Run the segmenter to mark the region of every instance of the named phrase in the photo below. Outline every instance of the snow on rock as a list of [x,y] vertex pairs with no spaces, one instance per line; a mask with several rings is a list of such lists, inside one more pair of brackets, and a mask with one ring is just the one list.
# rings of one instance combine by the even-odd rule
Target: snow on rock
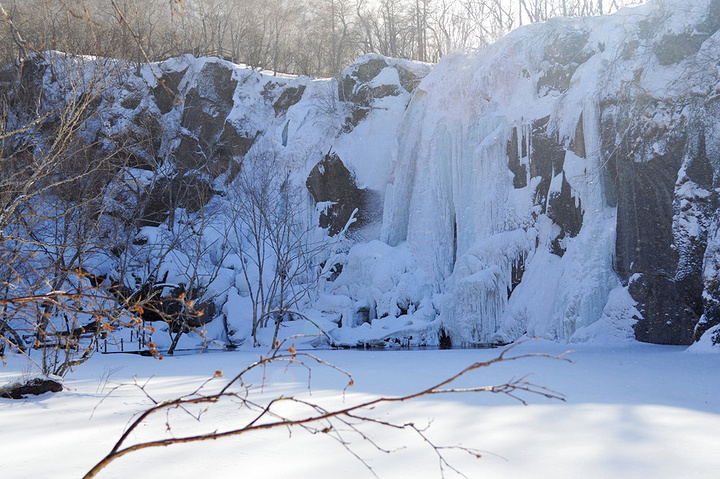
[[[117,199],[146,238],[171,238],[180,223],[197,222],[199,210],[213,212],[198,244],[205,253],[197,268],[207,277],[226,327],[207,326],[216,341],[242,342],[249,335],[249,287],[244,283],[240,244],[218,247],[231,225],[224,215],[227,190],[250,158],[271,158],[287,170],[283,179],[302,188],[306,207],[301,220],[326,247],[311,269],[323,272],[301,305],[323,333],[324,345],[437,345],[443,337],[458,347],[510,342],[527,335],[562,341],[635,338],[654,343],[689,344],[720,323],[720,239],[718,214],[720,185],[720,32],[720,0],[653,0],[608,16],[551,20],[520,28],[481,51],[448,54],[436,67],[369,54],[350,64],[337,79],[314,79],[260,72],[219,59],[185,56],[131,70],[119,64],[119,81],[101,100],[97,135],[104,150],[117,149],[132,167],[127,174],[141,186],[143,205]],[[39,63],[26,71],[26,85],[50,90],[59,80]],[[183,268],[198,258],[169,254],[163,266],[173,284],[182,283]],[[147,256],[155,246],[142,244],[135,249]]]
[[699,340],[688,348],[688,351],[696,353],[702,353],[709,352],[720,353],[720,325],[716,325],[708,330],[701,336]]
[[574,343],[593,341],[595,343],[605,343],[612,344],[620,342],[632,342],[635,338],[633,327],[635,323],[641,316],[636,307],[636,303],[630,295],[625,287],[619,286],[610,291],[607,302],[599,319],[589,325],[578,328],[569,340]]
[[351,345],[364,344],[377,345],[381,342],[406,346],[433,345],[439,343],[437,313],[432,301],[431,292],[411,253],[406,246],[391,247],[381,241],[376,240],[353,246],[344,258],[338,260],[342,265],[342,273],[328,287],[328,294],[316,304],[326,312],[338,313],[337,328],[331,328],[329,333],[333,338],[335,345]]

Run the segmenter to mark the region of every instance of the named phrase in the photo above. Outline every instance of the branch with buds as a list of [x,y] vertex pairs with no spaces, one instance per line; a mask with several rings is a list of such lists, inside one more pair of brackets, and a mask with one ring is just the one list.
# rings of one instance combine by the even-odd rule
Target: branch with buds
[[[493,359],[474,363],[430,387],[405,395],[394,397],[381,397],[334,409],[325,407],[307,399],[283,396],[267,399],[258,394],[261,390],[246,381],[251,372],[262,372],[263,379],[269,365],[300,366],[308,371],[308,384],[313,367],[329,368],[342,374],[348,380],[342,393],[355,384],[351,374],[310,353],[298,352],[285,341],[269,354],[248,366],[213,393],[206,393],[211,384],[223,379],[221,371],[189,394],[171,400],[157,401],[145,390],[146,384],[136,384],[154,404],[136,418],[118,440],[110,452],[85,475],[84,479],[91,479],[116,459],[143,449],[214,440],[277,428],[300,428],[312,434],[324,434],[335,440],[375,475],[370,465],[356,453],[346,436],[355,435],[382,452],[391,452],[378,445],[362,428],[366,425],[378,425],[385,428],[412,431],[438,456],[441,478],[448,469],[465,476],[445,459],[444,450],[456,449],[480,458],[478,451],[460,446],[441,446],[432,441],[427,434],[427,428],[422,428],[411,422],[394,422],[373,417],[371,411],[379,406],[401,403],[423,397],[464,393],[492,393],[506,395],[524,404],[523,393],[564,401],[562,394],[529,381],[527,376],[512,379],[502,384],[461,387],[456,383],[462,378],[467,378],[471,372],[501,363],[539,357],[570,361],[562,355],[554,356],[543,354],[511,354],[517,344],[506,349]],[[146,424],[151,417],[174,410],[181,410],[199,420],[202,413],[194,414],[189,410],[199,406],[203,412],[224,401],[234,401],[238,406],[238,413],[250,414],[248,418],[240,427],[214,430],[210,433],[181,435],[131,444],[129,439],[137,429]],[[297,416],[291,416],[278,406],[288,404],[296,406],[306,412]]]

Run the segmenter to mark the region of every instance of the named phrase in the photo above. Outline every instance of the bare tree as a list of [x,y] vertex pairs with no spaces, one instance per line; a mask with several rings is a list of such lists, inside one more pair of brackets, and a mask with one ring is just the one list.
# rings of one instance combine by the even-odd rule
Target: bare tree
[[311,227],[304,222],[302,213],[306,201],[302,191],[290,181],[288,170],[273,151],[266,150],[246,156],[240,173],[232,184],[229,192],[231,209],[229,213],[236,252],[241,259],[242,272],[252,305],[252,335],[255,345],[259,345],[257,336],[259,327],[266,327],[270,320],[274,321],[273,343],[277,340],[279,325],[290,314],[300,314],[294,310],[317,279],[314,264],[314,257],[319,253],[321,245],[311,243]]
[[219,56],[260,69],[315,75],[336,75],[360,54],[375,53],[424,61],[436,61],[449,51],[483,47],[522,24],[543,21],[555,16],[583,16],[610,13],[625,5],[638,4],[641,0],[388,0],[186,0],[182,2],[168,2],[163,0],[4,0],[6,26],[16,25],[1,32],[5,39],[0,57],[8,61],[23,56],[22,50],[59,50],[70,53],[100,55],[139,62],[156,61],[187,53],[199,56]]
[[[0,181],[0,301],[3,308],[2,329],[10,334],[12,342],[3,334],[4,341],[18,352],[29,355],[32,348],[41,350],[39,366],[43,373],[63,375],[73,366],[87,359],[91,353],[98,335],[104,334],[121,320],[131,322],[135,319],[117,300],[111,286],[104,278],[89,273],[89,266],[108,253],[107,232],[118,227],[114,220],[105,214],[112,188],[112,179],[122,165],[96,141],[84,133],[98,120],[101,95],[114,80],[111,62],[85,63],[55,55],[35,55],[24,62],[17,72],[17,79],[2,100],[0,163],[5,173]],[[41,105],[39,101],[46,75],[57,78],[55,97]]]

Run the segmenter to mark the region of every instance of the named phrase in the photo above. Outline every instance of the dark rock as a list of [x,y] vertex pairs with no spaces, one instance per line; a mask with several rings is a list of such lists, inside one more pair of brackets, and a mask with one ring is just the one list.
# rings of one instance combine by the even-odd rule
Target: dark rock
[[192,176],[177,176],[172,180],[170,191],[176,207],[184,208],[190,213],[195,213],[199,211],[207,204],[216,192],[208,181],[198,177]]
[[353,128],[357,127],[361,121],[365,119],[370,112],[370,108],[364,107],[354,107],[346,118],[344,126],[343,131],[347,133],[353,130]]
[[346,76],[338,80],[338,98],[342,101],[353,101],[355,97],[354,91],[358,83],[352,76]]
[[224,173],[228,173],[227,181],[231,181],[239,173],[242,160],[252,147],[261,132],[256,132],[254,136],[249,137],[239,133],[235,127],[230,123],[226,123],[215,147],[210,164],[210,174],[214,178]]
[[49,392],[59,392],[63,390],[62,384],[58,381],[47,378],[34,378],[24,383],[18,383],[3,387],[0,387],[0,397],[10,399],[22,399],[28,395],[40,395]]
[[397,96],[401,93],[396,85],[385,84],[385,85],[378,86],[370,90],[370,95],[372,99],[384,98],[388,96]]
[[292,106],[299,102],[301,99],[307,86],[301,85],[297,87],[289,87],[283,90],[283,91],[279,98],[273,103],[273,107],[276,116],[287,111]]
[[272,81],[268,81],[264,86],[261,92],[261,96],[269,102],[272,102],[275,95],[275,91],[279,86],[276,82]]
[[[630,283],[629,290],[643,316],[635,325],[636,338],[641,341],[663,344],[690,344],[693,339],[693,331],[702,313],[702,297],[701,260],[705,245],[701,239],[697,250],[678,248],[673,224],[676,198],[675,190],[679,171],[688,150],[687,125],[683,116],[679,114],[684,106],[646,100],[640,109],[606,105],[602,118],[602,140],[617,197],[617,227],[615,269],[622,280],[627,281],[636,273],[641,277]],[[665,111],[675,121],[656,123],[652,120],[656,111]],[[625,132],[618,142],[617,130]]]
[[419,74],[398,64],[395,68],[397,69],[400,81],[401,86],[409,93],[413,93],[417,88],[422,80],[425,76],[430,70],[429,68],[422,73]]
[[195,137],[185,134],[181,134],[179,143],[173,152],[176,168],[181,172],[186,172],[194,170],[203,169],[208,163],[208,157],[201,146],[199,141]]
[[518,133],[517,128],[513,128],[512,136],[507,145],[508,167],[513,174],[513,187],[519,189],[527,186],[527,166],[521,163],[521,159],[518,144]]
[[225,124],[226,119],[233,106],[233,96],[238,82],[232,78],[232,70],[216,62],[211,62],[205,64],[198,76],[196,84],[185,96],[181,126],[194,134],[202,148],[206,150],[215,144]]
[[137,221],[140,227],[147,226],[158,226],[166,221],[169,215],[171,207],[165,193],[167,186],[166,179],[160,179],[149,191],[143,201],[142,209],[140,217]]
[[545,70],[541,78],[538,80],[537,89],[539,96],[546,96],[550,91],[565,92],[569,89],[571,79],[577,67],[578,66],[567,66],[558,64],[550,67]]
[[551,62],[551,66],[545,69],[542,77],[538,80],[537,91],[541,96],[546,94],[550,91],[564,92],[569,89],[571,79],[578,67],[592,56],[593,52],[586,49],[589,33],[584,31],[574,31],[558,35],[555,41],[547,47],[545,57],[547,61]]
[[356,208],[355,221],[348,229],[353,230],[380,219],[382,214],[382,207],[379,194],[371,190],[358,188],[354,177],[336,154],[328,153],[323,161],[319,162],[312,170],[307,180],[306,185],[316,204],[323,202],[333,202],[320,217],[320,227],[329,229],[329,235],[335,235],[342,231],[352,216]]
[[354,313],[353,318],[353,327],[361,325],[365,323],[371,323],[370,312],[370,307],[362,307],[357,309]]
[[574,138],[572,138],[568,149],[576,155],[581,158],[586,158],[586,152],[585,145],[584,132],[583,115],[581,114],[577,124]]
[[542,212],[545,213],[547,196],[552,178],[563,170],[565,154],[565,148],[559,141],[557,136],[548,132],[549,116],[540,120],[533,122],[531,134],[530,171],[531,178],[540,177],[541,179],[536,191],[535,203],[542,206]]
[[452,342],[450,337],[447,333],[442,327],[440,330],[439,345],[440,349],[452,349]]
[[187,69],[179,72],[164,72],[157,85],[151,90],[152,96],[161,114],[165,114],[171,111],[179,102],[179,91],[178,87]]
[[708,39],[710,35],[705,34],[685,33],[673,34],[664,35],[661,40],[653,45],[653,50],[657,57],[661,65],[668,66],[679,62],[686,58],[695,55],[699,50],[703,42]]
[[135,110],[140,104],[143,98],[139,95],[132,95],[125,98],[121,101],[121,106],[126,109],[131,110]]
[[525,271],[525,259],[522,255],[512,263],[511,276],[511,281],[510,288],[508,288],[508,300],[515,289],[522,281],[523,276]]
[[177,208],[184,208],[190,213],[195,213],[207,204],[216,192],[212,188],[209,182],[199,177],[180,174],[171,179],[163,178],[156,181],[145,197],[141,216],[138,222],[140,226],[157,226],[165,222],[173,211]]
[[132,126],[122,133],[105,139],[114,143],[114,157],[118,159],[119,164],[150,171],[154,171],[161,162],[159,155],[163,137],[163,128],[157,116],[147,111],[143,111],[134,116]]
[[692,344],[695,325],[698,319],[692,310],[686,307],[682,300],[676,284],[671,278],[660,276],[651,276],[643,275],[639,278],[630,282],[628,289],[632,297],[638,301],[638,308],[642,316],[634,325],[635,336],[639,341],[657,344],[678,345],[687,345]]
[[[352,131],[361,121],[365,119],[372,108],[374,100],[392,96],[398,96],[406,92],[414,92],[422,79],[429,72],[431,68],[412,70],[401,63],[390,65],[384,57],[372,56],[360,60],[346,69],[344,74],[338,81],[338,98],[342,101],[352,103],[351,108],[345,120],[343,129],[345,133]],[[372,86],[368,84],[379,75],[384,68],[393,68],[397,71],[400,85],[390,83]]]
[[699,140],[698,151],[696,155],[692,157],[686,170],[686,173],[689,179],[703,188],[708,189],[712,188],[715,182],[714,179],[714,170],[707,154],[705,134],[700,134],[698,140]]
[[720,0],[713,0],[709,6],[708,14],[703,22],[690,28],[686,32],[675,34],[667,34],[662,36],[653,46],[653,50],[657,57],[661,65],[672,65],[696,54],[700,49],[704,42],[720,29]]
[[358,63],[353,72],[358,81],[362,83],[368,83],[378,75],[382,70],[388,66],[387,61],[381,57],[375,57]]
[[696,26],[695,30],[699,32],[710,36],[720,30],[720,0],[712,0],[710,3],[707,16],[704,22]]
[[254,136],[249,137],[241,134],[231,125],[227,123],[224,128],[218,142],[223,154],[225,154],[236,157],[244,157],[255,143],[256,139],[261,133],[260,131],[256,132]]
[[566,251],[566,247],[563,240],[564,240],[566,236],[564,232],[562,232],[551,241],[550,248],[550,252],[560,257],[563,257]]
[[585,63],[594,53],[586,48],[590,34],[587,31],[577,30],[561,33],[546,49],[546,58],[553,62],[566,65],[573,64],[579,65]]
[[[633,273],[640,272],[651,275],[673,276],[679,258],[672,247],[673,241],[672,221],[674,213],[675,185],[686,145],[685,124],[664,125],[656,124],[649,121],[653,114],[645,115],[643,111],[622,111],[609,107],[603,115],[602,140],[618,201],[618,222],[616,246],[616,271],[625,282]],[[651,111],[661,108],[674,109],[669,106],[656,104],[647,108]],[[626,132],[616,145],[617,131]],[[654,151],[653,145],[664,144],[662,151]]]
[[561,172],[562,177],[561,190],[558,192],[551,192],[548,199],[547,215],[557,224],[561,227],[561,235],[565,236],[574,237],[579,233],[583,222],[583,212],[581,203],[573,196],[571,187],[566,178],[564,172]]
[[359,87],[369,82],[377,76],[384,68],[388,67],[387,61],[381,57],[374,57],[354,64],[344,76],[338,81],[338,96],[340,100],[358,103],[367,104],[369,96],[368,93],[369,88],[363,89]]
[[179,143],[173,152],[176,168],[182,173],[201,171],[208,174],[213,178],[230,171],[235,163],[239,163],[255,143],[257,137],[262,132],[257,132],[254,136],[250,137],[240,134],[232,124],[226,122],[216,140],[209,144],[205,144],[193,136],[181,134]]

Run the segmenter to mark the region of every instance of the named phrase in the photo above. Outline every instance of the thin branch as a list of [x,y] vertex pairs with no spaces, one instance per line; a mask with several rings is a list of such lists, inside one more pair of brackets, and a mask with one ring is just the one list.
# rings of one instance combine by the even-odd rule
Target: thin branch
[[[261,358],[244,369],[215,394],[202,395],[202,389],[206,382],[190,395],[167,401],[159,402],[139,415],[121,436],[109,453],[85,475],[85,479],[93,478],[100,471],[116,459],[142,449],[213,440],[282,427],[299,427],[314,433],[321,432],[329,433],[334,431],[334,438],[352,454],[368,467],[367,463],[355,453],[333,424],[336,421],[372,444],[375,449],[386,453],[391,452],[374,442],[369,436],[359,429],[360,425],[370,423],[397,429],[411,429],[438,454],[441,474],[447,469],[458,472],[445,458],[442,453],[444,448],[433,443],[427,436],[424,429],[417,428],[413,423],[398,424],[369,417],[366,413],[378,406],[405,402],[422,397],[441,394],[474,393],[487,392],[506,395],[526,405],[525,400],[515,393],[522,392],[552,399],[565,401],[562,394],[527,381],[526,376],[493,386],[452,387],[452,384],[473,371],[499,363],[531,358],[550,358],[568,361],[563,355],[556,356],[534,353],[513,355],[509,354],[517,345],[506,349],[494,359],[474,363],[455,374],[431,386],[416,392],[396,397],[380,397],[338,409],[327,409],[311,401],[289,397],[278,397],[270,400],[263,406],[249,399],[251,386],[244,384],[243,377],[248,373],[278,362],[299,365],[310,368],[306,361],[311,360],[346,374],[349,378],[348,387],[353,384],[351,375],[323,360],[308,353],[274,354]],[[227,398],[239,399],[241,408],[257,412],[254,418],[242,427],[221,431],[149,441],[125,446],[129,435],[155,413],[172,409],[198,405],[213,404]],[[290,418],[276,412],[275,405],[289,402],[309,408],[311,413],[299,418]],[[462,447],[453,447],[480,457],[475,451]],[[240,386],[241,394],[230,389],[233,385]]]

